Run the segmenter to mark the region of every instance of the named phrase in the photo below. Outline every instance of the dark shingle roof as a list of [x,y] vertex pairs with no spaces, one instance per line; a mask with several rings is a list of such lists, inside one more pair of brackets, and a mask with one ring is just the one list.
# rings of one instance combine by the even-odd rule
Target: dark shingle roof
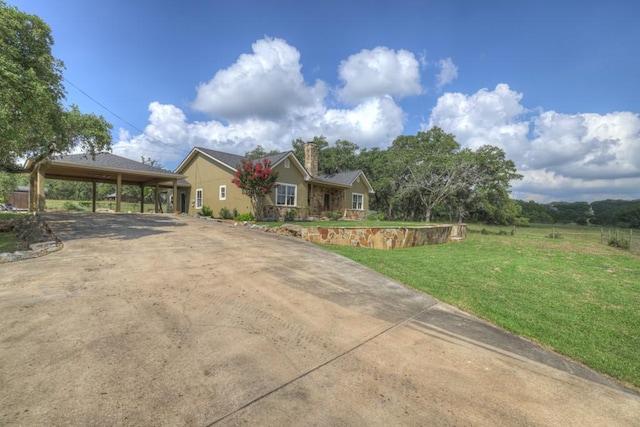
[[139,172],[161,173],[168,174],[173,174],[170,171],[125,158],[109,153],[99,153],[95,155],[95,160],[91,155],[83,154],[73,154],[58,156],[53,159],[56,163],[66,163],[78,165],[125,170]]
[[363,171],[357,170],[356,171],[352,171],[320,175],[315,178],[318,180],[343,185],[347,185],[351,186],[356,179]]
[[[196,147],[197,149],[210,156],[216,159],[234,169],[238,166],[245,157],[246,156],[242,156],[233,154],[200,147]],[[263,157],[270,161],[273,166],[287,156],[289,152],[285,152]],[[256,160],[262,160],[262,158]]]
[[279,153],[269,156],[264,157],[269,160],[273,166],[279,162],[287,156],[290,152],[282,152],[284,153]]
[[237,165],[239,165],[244,157],[237,155],[214,150],[200,147],[196,147],[196,149],[201,151],[206,154],[216,159],[230,167],[235,169]]

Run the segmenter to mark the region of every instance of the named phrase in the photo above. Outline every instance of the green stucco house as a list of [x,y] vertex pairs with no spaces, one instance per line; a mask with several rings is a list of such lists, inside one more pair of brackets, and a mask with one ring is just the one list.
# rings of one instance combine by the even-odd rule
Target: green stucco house
[[[360,170],[324,175],[318,175],[318,150],[315,144],[308,142],[305,146],[305,166],[299,162],[292,151],[277,154],[266,157],[271,163],[272,169],[278,172],[277,187],[268,195],[269,207],[265,217],[281,220],[287,212],[294,211],[297,218],[320,217],[327,212],[339,212],[346,218],[364,218],[369,207],[369,196],[373,193],[373,189],[364,173]],[[251,201],[232,183],[237,167],[244,157],[204,148],[196,147],[187,155],[174,172],[184,176],[188,186],[179,187],[176,209],[190,215],[196,215],[201,212],[203,205],[211,208],[216,217],[222,208],[241,213],[251,212]]]

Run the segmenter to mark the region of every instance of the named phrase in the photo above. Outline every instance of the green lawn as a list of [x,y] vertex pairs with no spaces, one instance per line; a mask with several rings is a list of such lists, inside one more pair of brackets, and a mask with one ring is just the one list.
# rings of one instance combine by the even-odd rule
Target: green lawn
[[[16,248],[18,242],[17,237],[14,232],[2,232],[0,235],[0,253],[7,252],[15,252]],[[15,218],[20,214],[12,213],[0,212],[0,222],[11,219]]]
[[[349,220],[319,220],[317,221],[303,221],[287,222],[287,224],[299,225],[303,227],[371,227],[410,227],[425,226],[430,224],[417,222],[397,221],[358,220],[353,221]],[[286,223],[284,222],[277,222],[269,221],[267,222],[259,222],[257,224],[266,225],[272,228],[278,227]]]
[[18,242],[15,233],[11,232],[2,232],[0,235],[0,253],[7,252],[15,252],[16,248]]
[[[640,388],[640,256],[600,243],[600,229],[581,227],[533,227],[520,229],[512,236],[509,228],[470,226],[467,238],[464,242],[387,251],[352,247],[324,246],[329,250],[343,255],[437,298],[573,358],[597,370]],[[560,234],[560,238],[548,238],[552,231]]]

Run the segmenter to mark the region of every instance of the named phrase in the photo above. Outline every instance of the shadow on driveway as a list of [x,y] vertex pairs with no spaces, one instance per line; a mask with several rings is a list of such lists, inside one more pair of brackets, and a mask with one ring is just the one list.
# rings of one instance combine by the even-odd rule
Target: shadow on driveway
[[174,230],[165,227],[183,227],[184,223],[177,221],[177,217],[166,214],[93,213],[81,212],[50,212],[41,214],[42,218],[50,225],[59,238],[65,242],[79,239],[104,238],[119,240],[126,240],[137,239],[148,236],[169,233]]

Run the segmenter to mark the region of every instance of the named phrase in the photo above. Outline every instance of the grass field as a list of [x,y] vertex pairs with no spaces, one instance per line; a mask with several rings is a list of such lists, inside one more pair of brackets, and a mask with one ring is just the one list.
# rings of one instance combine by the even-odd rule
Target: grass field
[[[92,205],[91,201],[54,200],[48,199],[46,201],[46,211],[66,211],[70,210],[79,211],[92,211]],[[121,212],[140,212],[140,207],[139,203],[121,202]],[[116,203],[115,201],[96,201],[96,209],[105,210],[110,210],[115,211]],[[149,209],[153,209],[154,207],[153,203],[149,204],[145,204],[145,212]]]
[[[338,253],[444,301],[557,351],[613,377],[640,388],[640,256],[600,242],[600,230],[584,227],[534,227],[519,229],[511,236],[511,229],[470,225],[467,240],[459,243],[411,248],[389,251],[350,247],[326,246],[328,250]],[[559,238],[548,237],[552,232],[560,234]]]

